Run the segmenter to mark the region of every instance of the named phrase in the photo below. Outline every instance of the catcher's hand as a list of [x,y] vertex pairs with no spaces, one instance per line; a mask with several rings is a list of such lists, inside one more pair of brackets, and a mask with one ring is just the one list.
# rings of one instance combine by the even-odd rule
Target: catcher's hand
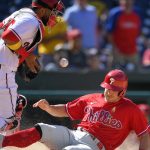
[[29,55],[25,60],[26,64],[30,70],[34,73],[38,73],[40,69],[40,65],[38,61],[38,56],[35,55],[31,53]]
[[35,59],[33,60],[35,61],[30,61],[30,64],[29,62],[27,66],[27,62],[25,60],[18,68],[18,73],[23,80],[27,82],[29,82],[36,77],[37,77],[38,74],[40,70],[40,64],[37,58]]

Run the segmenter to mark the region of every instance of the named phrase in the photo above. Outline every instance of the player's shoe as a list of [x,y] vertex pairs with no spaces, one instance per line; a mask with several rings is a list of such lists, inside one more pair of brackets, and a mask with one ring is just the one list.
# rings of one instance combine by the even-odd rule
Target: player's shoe
[[11,122],[6,122],[6,124],[1,128],[0,129],[0,133],[2,134],[6,134],[9,133],[7,134],[11,133],[10,134],[15,132],[15,131],[19,126],[19,121],[18,120],[14,120]]
[[24,109],[27,105],[27,100],[25,96],[21,95],[19,95],[16,103],[16,112],[15,117],[20,120],[21,120],[22,113]]
[[0,134],[0,148],[2,148],[3,138],[4,140],[4,135]]

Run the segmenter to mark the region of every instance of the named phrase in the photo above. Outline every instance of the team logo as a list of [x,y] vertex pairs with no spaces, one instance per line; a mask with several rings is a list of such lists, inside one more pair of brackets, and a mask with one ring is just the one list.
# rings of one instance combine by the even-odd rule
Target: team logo
[[114,78],[110,78],[110,85],[113,85],[115,81],[115,79]]
[[[108,126],[112,128],[121,129],[122,127],[122,122],[119,120],[113,117],[113,114],[106,110],[102,109],[99,109],[101,110],[95,112],[91,106],[87,106],[87,108],[86,106],[84,110],[85,114],[85,117],[84,115],[83,121],[87,121],[92,123],[96,123],[98,122],[106,126]],[[113,111],[116,111],[116,107],[113,107]]]
[[114,113],[116,111],[116,107],[113,107],[111,111]]

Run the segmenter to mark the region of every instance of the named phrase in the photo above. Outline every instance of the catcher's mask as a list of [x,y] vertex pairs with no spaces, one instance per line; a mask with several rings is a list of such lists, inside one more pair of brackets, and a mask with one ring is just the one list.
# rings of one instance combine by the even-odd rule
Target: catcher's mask
[[64,6],[64,5],[61,0],[57,1],[59,0],[33,0],[32,3],[32,7],[43,8],[47,8],[51,10],[51,12],[48,20],[46,24],[47,26],[51,27],[55,26],[60,20],[56,17],[63,14],[63,11],[65,7]]
[[117,69],[116,69],[114,70],[113,70],[107,73],[107,75],[106,75],[104,80],[100,85],[101,87],[112,90],[120,92],[119,96],[123,96],[125,93],[127,89],[128,83],[128,78],[125,73],[121,70]]

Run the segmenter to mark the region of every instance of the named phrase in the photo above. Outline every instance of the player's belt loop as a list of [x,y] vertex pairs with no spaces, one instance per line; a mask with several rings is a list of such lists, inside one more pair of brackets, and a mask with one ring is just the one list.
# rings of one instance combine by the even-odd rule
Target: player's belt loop
[[0,65],[0,70],[1,68],[1,63]]
[[79,127],[76,129],[86,133],[90,135],[90,137],[94,140],[97,138],[91,134],[83,128],[81,127]]
[[98,146],[99,150],[105,150],[105,148],[103,144],[102,142],[101,144],[101,141],[95,137],[95,136],[91,134],[83,128],[82,127],[78,127],[77,130],[79,130],[88,134],[96,144]]

